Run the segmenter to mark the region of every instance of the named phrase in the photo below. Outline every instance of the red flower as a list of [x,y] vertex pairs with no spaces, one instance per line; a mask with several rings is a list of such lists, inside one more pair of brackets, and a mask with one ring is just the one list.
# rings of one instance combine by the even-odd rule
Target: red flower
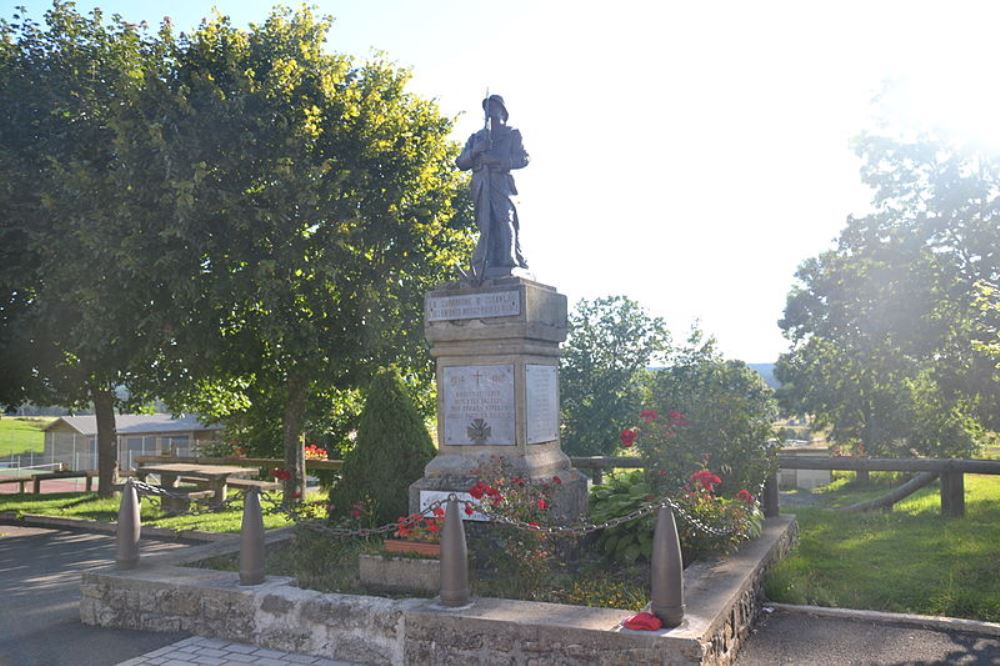
[[689,425],[684,414],[676,410],[671,410],[668,415],[673,426],[678,426],[683,427]]
[[361,517],[362,513],[359,509],[355,508],[351,510],[351,513],[352,517],[356,519]]
[[752,504],[755,502],[755,498],[750,492],[745,489],[742,489],[737,493],[736,497],[740,500],[748,504]]
[[278,480],[285,481],[290,480],[292,476],[291,472],[285,469],[279,468],[275,468],[272,472],[273,478]]
[[538,523],[533,521],[530,521],[527,523],[529,527],[536,529],[540,528]]
[[485,494],[491,498],[497,501],[502,500],[502,497],[498,489],[492,486],[488,486],[485,490]]
[[537,504],[538,509],[542,510],[546,510],[549,508],[549,504],[543,498],[539,498],[541,499],[538,499]]
[[640,412],[640,417],[648,424],[654,422],[658,417],[658,412],[654,409],[645,409]]
[[302,494],[301,491],[297,490],[292,493],[292,497],[295,498],[301,498]]
[[465,511],[466,515],[471,516],[473,515],[475,511],[472,504],[470,503],[466,503],[465,507]]
[[638,434],[637,430],[634,428],[625,428],[620,434],[621,445],[625,448],[630,448],[636,441]]
[[556,484],[558,485],[562,483],[561,478],[558,476],[554,476],[552,479],[552,483]]
[[446,512],[445,511],[442,507],[438,506],[434,508],[432,512],[434,516],[438,517],[442,517],[444,516]]
[[714,492],[714,487],[722,482],[720,477],[708,470],[699,470],[692,474],[691,481],[700,483],[703,489],[709,492]]
[[522,477],[518,476],[511,479],[512,483],[520,487],[522,487],[525,485],[525,481]]
[[482,481],[478,481],[468,491],[471,496],[477,500],[482,499],[483,496],[487,487]]
[[440,529],[439,525],[435,522],[430,522],[427,524],[427,528],[430,532],[434,533],[437,533]]

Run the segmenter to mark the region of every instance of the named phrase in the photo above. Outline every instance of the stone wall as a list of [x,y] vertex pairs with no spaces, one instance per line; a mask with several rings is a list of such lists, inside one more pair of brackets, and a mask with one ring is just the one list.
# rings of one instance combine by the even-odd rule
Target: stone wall
[[747,635],[761,605],[763,578],[767,568],[786,553],[795,535],[794,517],[783,516],[766,521],[764,534],[728,559],[694,565],[685,570],[686,616],[681,627],[657,632],[630,632],[619,627],[628,611],[498,599],[477,599],[468,608],[444,609],[425,599],[398,600],[360,595],[327,594],[295,587],[288,578],[270,578],[260,586],[240,587],[236,573],[145,563],[133,570],[98,569],[83,574],[81,616],[85,624],[159,631],[180,631],[364,664],[509,664],[521,666],[548,664],[731,664]]

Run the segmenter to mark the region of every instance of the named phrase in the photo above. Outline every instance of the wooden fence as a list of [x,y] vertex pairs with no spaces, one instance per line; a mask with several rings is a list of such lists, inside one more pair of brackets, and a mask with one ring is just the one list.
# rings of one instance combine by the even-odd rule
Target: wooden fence
[[[938,475],[941,479],[941,507],[943,515],[959,517],[965,514],[964,483],[964,474],[1000,474],[1000,460],[944,459],[917,458],[901,459],[835,456],[829,457],[785,455],[778,455],[778,468],[793,469],[857,471],[862,479],[871,471],[889,471],[915,473],[925,472]],[[573,465],[579,469],[591,471],[593,483],[603,483],[603,471],[617,468],[643,468],[642,459],[634,457],[596,457],[571,457]],[[777,470],[764,487],[763,508],[766,516],[776,516],[780,513]]]

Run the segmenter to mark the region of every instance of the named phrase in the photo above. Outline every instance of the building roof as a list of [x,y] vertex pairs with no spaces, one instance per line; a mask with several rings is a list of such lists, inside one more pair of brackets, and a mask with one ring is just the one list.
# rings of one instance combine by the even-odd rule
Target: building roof
[[[186,433],[194,431],[221,430],[222,426],[217,424],[207,425],[201,421],[199,417],[191,414],[177,417],[167,414],[136,415],[130,414],[115,415],[117,435],[176,433]],[[82,435],[92,436],[97,434],[97,427],[96,416],[92,415],[85,416],[66,416],[58,418],[45,428],[45,431],[53,430],[61,423],[67,425]]]

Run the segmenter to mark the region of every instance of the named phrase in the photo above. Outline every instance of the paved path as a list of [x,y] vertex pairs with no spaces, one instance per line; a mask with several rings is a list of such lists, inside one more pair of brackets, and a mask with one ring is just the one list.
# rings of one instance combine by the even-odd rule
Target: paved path
[[773,666],[781,664],[819,666],[890,665],[921,665],[940,664],[970,666],[1000,666],[1000,639],[975,635],[817,617],[802,613],[792,613],[779,610],[770,615],[762,615],[754,633],[736,661],[736,666]]
[[347,662],[335,661],[315,656],[289,653],[215,639],[198,637],[191,637],[133,659],[123,662],[117,666],[306,666],[355,666]]
[[[79,574],[86,568],[108,564],[114,557],[114,537],[79,532],[0,525],[0,666],[109,666],[177,641],[186,634],[156,633],[98,628],[83,625],[79,619]],[[144,553],[185,547],[181,544],[146,540],[142,547]]]

